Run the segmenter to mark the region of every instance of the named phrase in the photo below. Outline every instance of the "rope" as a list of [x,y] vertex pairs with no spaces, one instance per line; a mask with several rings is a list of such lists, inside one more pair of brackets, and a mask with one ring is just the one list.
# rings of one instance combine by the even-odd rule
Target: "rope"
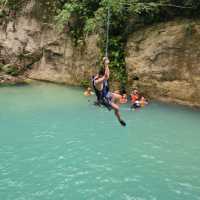
[[[173,4],[158,3],[156,3],[157,6],[164,7],[173,7],[183,9],[194,9],[194,7],[190,6],[184,6]],[[124,5],[130,6],[135,5],[141,4],[143,3],[133,2],[119,2],[119,4]],[[151,5],[152,2],[148,2],[150,3],[144,3],[142,4]]]
[[108,7],[107,17],[107,21],[106,34],[106,45],[105,56],[108,57],[108,51],[109,43],[109,39],[110,25],[110,7]]

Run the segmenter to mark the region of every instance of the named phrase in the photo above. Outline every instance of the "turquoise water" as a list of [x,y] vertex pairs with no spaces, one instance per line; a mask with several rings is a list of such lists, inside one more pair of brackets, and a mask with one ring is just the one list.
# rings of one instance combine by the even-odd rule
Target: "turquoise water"
[[82,94],[82,90],[47,84],[38,84],[33,86],[13,87],[6,87],[0,88],[0,200],[130,200],[200,200],[200,112],[186,108],[153,103],[144,109],[136,111],[129,111],[127,106],[122,106],[122,113],[127,123],[127,128],[122,128],[115,119],[112,112],[93,106]]

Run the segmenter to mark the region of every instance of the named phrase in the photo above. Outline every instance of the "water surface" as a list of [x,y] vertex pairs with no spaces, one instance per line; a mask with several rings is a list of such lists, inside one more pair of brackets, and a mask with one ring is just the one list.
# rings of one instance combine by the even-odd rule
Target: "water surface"
[[154,103],[143,109],[134,112],[129,110],[127,105],[122,107],[122,114],[127,123],[127,128],[122,128],[115,119],[112,112],[93,106],[91,101],[84,97],[80,89],[69,88],[50,84],[37,84],[32,86],[18,87],[6,87],[0,88],[0,200],[109,200],[200,200],[200,112],[186,108]]

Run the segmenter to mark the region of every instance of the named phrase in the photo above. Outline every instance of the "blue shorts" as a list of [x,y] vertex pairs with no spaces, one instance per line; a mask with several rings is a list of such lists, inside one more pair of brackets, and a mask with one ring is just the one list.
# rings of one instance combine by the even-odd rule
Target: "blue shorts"
[[112,101],[112,93],[108,92],[106,96],[104,97],[103,98],[103,105],[110,110],[112,109],[112,105],[111,107]]
[[108,92],[106,96],[107,99],[111,102],[112,102],[112,93],[110,92]]

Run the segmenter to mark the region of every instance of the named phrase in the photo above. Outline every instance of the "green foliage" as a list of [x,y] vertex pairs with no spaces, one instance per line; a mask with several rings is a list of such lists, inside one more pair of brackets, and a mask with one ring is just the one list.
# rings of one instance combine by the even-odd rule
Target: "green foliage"
[[89,87],[90,85],[90,83],[88,79],[86,80],[82,80],[81,82],[81,86],[85,88]]
[[[157,22],[164,21],[177,17],[200,17],[200,1],[194,0],[44,0],[37,0],[33,12],[34,16],[43,21],[48,22],[52,22],[52,16],[56,16],[54,18],[59,30],[71,35],[75,45],[80,44],[80,41],[84,41],[84,38],[93,33],[98,33],[101,39],[100,46],[102,52],[102,56],[104,56],[106,35],[107,11],[109,7],[111,12],[110,25],[109,57],[111,61],[110,65],[112,73],[112,78],[119,80],[124,84],[126,80],[126,74],[125,61],[124,48],[126,44],[126,40],[128,35],[140,26]],[[30,2],[30,0],[0,0],[1,8],[7,7],[12,10],[20,11],[26,3]],[[187,27],[187,32],[191,32],[189,27]]]
[[95,32],[96,28],[96,23],[94,18],[88,18],[85,23],[84,30],[83,31],[86,36],[88,36],[90,34]]
[[89,1],[87,0],[69,0],[64,5],[57,16],[55,18],[56,22],[58,26],[59,30],[62,30],[71,34],[71,35],[74,40],[75,44],[77,44],[78,40],[82,39],[83,36],[88,34],[94,31],[95,27],[95,23],[93,18],[94,16],[94,12],[98,7],[98,0]]
[[[63,5],[62,0],[35,0],[34,5],[32,11],[32,15],[40,20],[44,22],[49,22],[51,19],[51,22],[53,18],[57,13],[59,9]],[[19,14],[24,8],[27,4],[31,2],[31,0],[0,0],[0,4],[1,10],[7,8],[8,13],[9,12],[12,11],[16,11],[14,12],[19,15]]]
[[4,65],[1,63],[0,64],[0,71],[1,71]]
[[[121,36],[113,36],[110,38],[109,45],[109,50],[110,48],[109,54],[110,64],[111,76],[112,74],[111,79],[120,81],[122,85],[125,85],[127,78],[125,63],[124,46],[125,45],[123,40]],[[103,51],[102,54],[104,53]]]
[[[54,16],[61,11],[59,10],[61,6],[62,7],[63,4],[61,0],[35,0],[35,3],[32,12],[33,16],[37,18],[39,20],[45,22],[53,22]],[[25,0],[27,1],[29,0]]]
[[0,5],[4,5],[5,4],[7,0],[0,0]]
[[[110,8],[111,14],[111,23],[109,37],[110,37],[109,46],[109,57],[111,61],[110,66],[112,74],[112,78],[116,80],[120,80],[123,85],[126,81],[126,74],[125,61],[124,48],[126,44],[126,39],[129,33],[137,29],[137,23],[143,25],[169,19],[175,16],[194,16],[198,15],[197,9],[200,8],[200,3],[194,0],[141,0],[91,0],[70,0],[64,1],[64,5],[56,17],[56,21],[60,30],[63,30],[69,32],[77,45],[77,41],[82,40],[90,34],[94,33],[98,33],[101,38],[100,46],[102,50],[102,56],[104,56],[106,38],[107,9]],[[191,8],[183,8],[185,7],[193,7]]]
[[189,24],[186,24],[185,29],[186,35],[189,36],[187,37],[192,36],[194,29],[194,25],[192,23],[187,23]]
[[29,0],[0,0],[0,5],[5,6],[6,6],[12,10],[16,10],[17,11],[21,9],[28,1]]
[[17,66],[12,65],[8,64],[4,65],[2,65],[0,66],[0,70],[7,74],[14,76],[18,75],[20,71]]
[[56,21],[60,30],[63,30],[65,25],[67,25],[70,18],[72,14],[75,10],[75,6],[72,4],[65,4],[62,10],[61,11],[55,18]]

